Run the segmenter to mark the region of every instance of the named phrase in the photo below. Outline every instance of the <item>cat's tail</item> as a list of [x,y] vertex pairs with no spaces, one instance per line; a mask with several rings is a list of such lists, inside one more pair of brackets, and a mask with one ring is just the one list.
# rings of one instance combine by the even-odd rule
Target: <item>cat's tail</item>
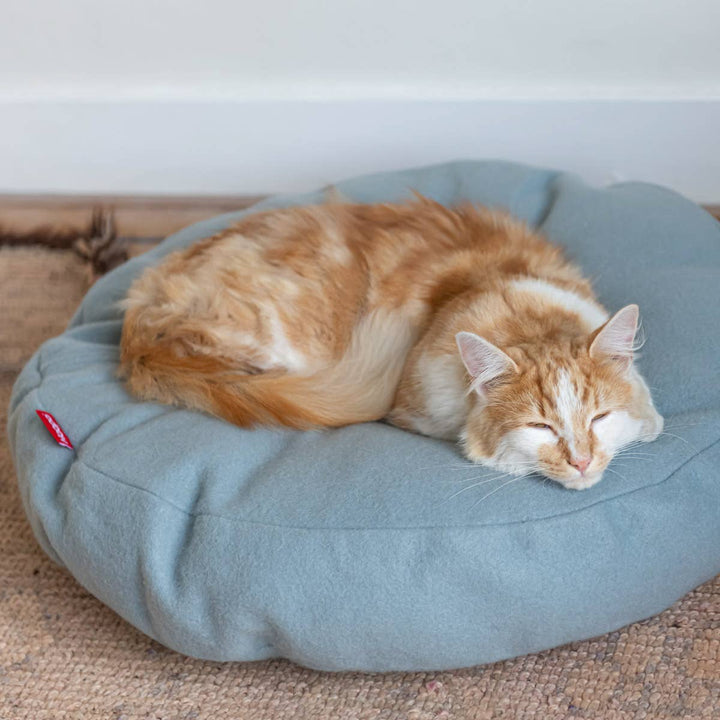
[[241,372],[228,360],[204,355],[178,355],[166,344],[155,342],[140,346],[136,343],[123,345],[121,371],[132,393],[145,399],[186,406],[205,411],[243,427],[258,425],[280,425],[297,428],[337,426],[381,419],[390,409],[407,355],[418,336],[407,319],[399,315],[375,312],[359,322],[345,353],[338,362],[316,373],[306,376],[274,371],[252,375]]

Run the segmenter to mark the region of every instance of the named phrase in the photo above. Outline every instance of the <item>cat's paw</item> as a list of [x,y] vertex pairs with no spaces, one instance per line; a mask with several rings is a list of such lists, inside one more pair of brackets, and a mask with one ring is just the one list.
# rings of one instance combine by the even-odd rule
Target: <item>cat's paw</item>
[[643,421],[640,439],[646,442],[653,442],[662,433],[664,425],[664,418],[658,413],[653,410],[652,416]]

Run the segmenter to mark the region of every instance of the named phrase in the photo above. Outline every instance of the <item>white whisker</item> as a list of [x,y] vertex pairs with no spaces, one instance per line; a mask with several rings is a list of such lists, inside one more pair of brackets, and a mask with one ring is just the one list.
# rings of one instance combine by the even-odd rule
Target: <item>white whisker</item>
[[619,476],[622,480],[627,482],[627,478],[616,470],[608,466],[606,469],[607,470]]
[[465,487],[458,491],[452,495],[447,499],[448,501],[453,499],[459,495],[467,491],[494,481],[501,479],[506,476],[499,477],[495,477],[478,482]]
[[439,464],[437,465],[423,466],[416,469],[420,470],[430,470],[453,469],[474,469],[479,465],[476,463],[469,462],[462,464]]
[[[461,483],[473,480],[477,478],[483,477],[483,474],[472,477],[446,477],[438,476],[432,479],[439,482]],[[497,472],[500,469],[473,463],[458,469],[463,469],[471,471]],[[536,463],[531,461],[513,463],[520,470],[534,469]],[[512,474],[516,471],[508,471],[495,476],[500,477]],[[445,469],[447,466],[438,466],[438,469]]]
[[[519,475],[510,472],[501,474],[472,483],[454,493],[443,502],[447,502],[465,492],[489,483],[504,479],[512,475],[511,480],[521,479],[530,476],[535,472],[535,468],[531,468]],[[465,478],[464,481],[472,480],[474,478]]]
[[486,494],[472,505],[473,509],[479,504],[485,500],[489,497],[508,485],[509,485],[528,476],[526,475],[520,475],[522,476],[515,477],[505,482],[491,492]]
[[688,441],[684,438],[680,436],[673,433],[669,433],[664,431],[657,436],[660,437],[665,436],[680,440],[681,441],[694,451],[697,452],[697,449]]

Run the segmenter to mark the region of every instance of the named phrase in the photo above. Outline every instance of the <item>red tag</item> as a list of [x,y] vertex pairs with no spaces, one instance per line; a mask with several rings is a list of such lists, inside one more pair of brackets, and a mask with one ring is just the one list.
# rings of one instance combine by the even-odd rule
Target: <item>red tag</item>
[[52,414],[37,409],[36,412],[52,436],[60,446],[70,449],[74,449],[72,444],[69,439]]

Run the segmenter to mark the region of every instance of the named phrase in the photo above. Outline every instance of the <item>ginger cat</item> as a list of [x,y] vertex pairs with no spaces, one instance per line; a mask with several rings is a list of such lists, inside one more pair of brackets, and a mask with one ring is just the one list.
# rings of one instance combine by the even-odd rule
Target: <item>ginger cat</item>
[[421,196],[411,202],[365,205],[338,202],[255,213],[219,234],[172,254],[137,278],[128,293],[121,345],[121,374],[136,397],[203,410],[244,427],[265,423],[300,428],[341,425],[383,419],[408,430],[459,441],[468,459],[513,474],[533,470],[577,490],[596,484],[616,451],[630,442],[655,439],[664,425],[632,360],[639,308],[631,304],[610,317],[594,297],[590,284],[558,248],[511,216],[468,204],[448,208]]

